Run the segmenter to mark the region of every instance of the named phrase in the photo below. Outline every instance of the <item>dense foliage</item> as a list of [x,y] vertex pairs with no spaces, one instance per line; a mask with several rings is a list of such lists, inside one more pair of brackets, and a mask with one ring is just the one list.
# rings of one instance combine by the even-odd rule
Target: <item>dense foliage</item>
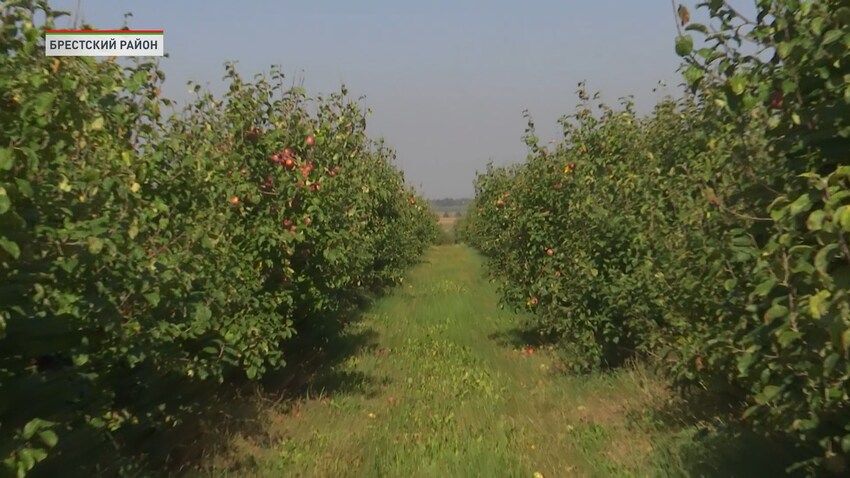
[[[691,94],[682,100],[663,100],[648,117],[637,116],[628,100],[618,108],[606,107],[580,87],[578,112],[562,119],[564,138],[555,148],[540,148],[530,119],[526,139],[531,151],[524,165],[489,169],[476,179],[477,196],[460,230],[463,237],[486,253],[508,303],[532,310],[542,330],[562,339],[577,370],[616,365],[634,356],[657,356],[678,383],[695,383],[746,399],[745,420],[764,432],[791,437],[805,447],[822,450],[810,461],[833,471],[846,470],[850,444],[850,243],[850,22],[850,8],[846,1],[758,0],[756,17],[747,18],[721,0],[699,4],[711,18],[706,25],[690,23],[688,9],[679,7],[681,33],[674,48],[685,60],[682,70]],[[692,32],[705,37],[695,44]]]
[[393,151],[365,136],[365,113],[344,92],[310,101],[299,88],[285,89],[279,72],[247,82],[229,65],[226,74],[230,90],[219,99],[195,86],[196,98],[185,110],[168,115],[161,111],[173,104],[159,96],[163,76],[154,63],[122,64],[85,58],[51,58],[44,55],[44,33],[58,15],[40,1],[11,1],[0,4],[0,271],[0,450],[4,471],[21,477],[43,460],[59,440],[80,440],[93,430],[108,433],[131,423],[165,423],[169,414],[143,414],[133,408],[137,394],[166,380],[221,380],[238,371],[252,379],[299,357],[284,357],[280,345],[316,314],[334,312],[349,292],[394,284],[438,232],[427,202],[405,186],[402,175],[393,165]]

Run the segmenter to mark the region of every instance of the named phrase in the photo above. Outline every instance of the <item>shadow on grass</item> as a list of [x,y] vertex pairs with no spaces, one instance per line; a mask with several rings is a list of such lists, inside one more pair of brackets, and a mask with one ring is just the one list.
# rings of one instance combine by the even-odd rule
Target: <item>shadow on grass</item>
[[526,347],[541,347],[558,344],[558,338],[553,334],[548,334],[542,330],[534,328],[520,326],[509,330],[491,334],[487,337],[501,347],[515,348]]
[[360,351],[377,348],[378,333],[370,328],[359,327],[364,312],[373,300],[371,296],[351,297],[345,310],[332,316],[316,317],[302,323],[298,334],[283,345],[288,364],[284,368],[267,373],[260,381],[252,382],[240,374],[229,378],[223,385],[213,382],[189,382],[179,376],[164,376],[149,372],[136,372],[127,379],[128,385],[118,402],[135,415],[149,417],[143,424],[126,426],[116,433],[107,434],[84,431],[71,435],[65,434],[50,458],[35,468],[32,477],[157,476],[183,476],[197,474],[208,456],[224,448],[234,434],[257,436],[264,434],[264,412],[272,406],[285,406],[320,393],[326,396],[360,394],[373,397],[385,382],[359,372],[338,370],[338,366]]
[[810,476],[803,471],[787,472],[794,463],[802,461],[811,455],[779,437],[768,437],[755,432],[738,418],[743,407],[727,397],[702,391],[692,392],[673,399],[655,409],[643,412],[656,423],[656,427],[670,435],[660,459],[665,459],[670,463],[676,462],[681,472],[690,477],[723,478],[777,477],[782,476],[797,477]]
[[[743,407],[732,398],[732,393],[725,395],[707,393],[703,390],[686,390],[670,399],[654,401],[645,408],[632,409],[625,416],[628,427],[639,433],[650,433],[654,443],[656,468],[663,476],[713,478],[760,478],[812,476],[801,470],[790,473],[786,471],[796,462],[801,462],[811,455],[780,438],[761,436],[739,420]],[[503,348],[558,346],[559,337],[545,333],[528,323],[506,331],[492,334],[488,338]],[[556,367],[560,373],[575,377],[585,374],[570,373],[566,367]],[[605,372],[622,371],[623,367],[606,368]],[[663,389],[667,386],[659,381],[658,388]],[[588,377],[600,373],[589,372]]]

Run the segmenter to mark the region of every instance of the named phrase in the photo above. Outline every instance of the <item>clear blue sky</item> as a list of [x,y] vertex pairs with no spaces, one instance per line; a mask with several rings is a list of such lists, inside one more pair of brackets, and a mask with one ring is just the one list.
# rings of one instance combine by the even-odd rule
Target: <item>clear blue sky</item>
[[[652,92],[658,81],[667,81],[669,94],[677,92],[679,59],[674,52],[675,23],[669,0],[500,1],[345,1],[341,0],[259,1],[187,0],[175,1],[81,0],[82,19],[100,29],[120,28],[124,12],[132,12],[130,28],[165,30],[165,48],[170,57],[161,63],[167,76],[164,95],[180,101],[188,97],[186,82],[192,78],[220,92],[224,61],[238,60],[239,70],[248,77],[278,63],[290,77],[304,76],[305,86],[311,94],[335,91],[345,82],[354,97],[366,95],[366,104],[374,110],[367,129],[372,136],[383,136],[398,152],[398,163],[409,181],[431,198],[471,196],[475,170],[482,170],[489,158],[499,165],[524,160],[526,152],[521,139],[525,124],[521,111],[530,109],[543,140],[558,137],[557,118],[574,110],[576,83],[586,79],[591,90],[600,90],[610,102],[624,95],[634,94],[640,111],[648,111],[661,94]],[[53,8],[75,10],[78,0],[51,1]],[[57,26],[70,27],[69,16]]]

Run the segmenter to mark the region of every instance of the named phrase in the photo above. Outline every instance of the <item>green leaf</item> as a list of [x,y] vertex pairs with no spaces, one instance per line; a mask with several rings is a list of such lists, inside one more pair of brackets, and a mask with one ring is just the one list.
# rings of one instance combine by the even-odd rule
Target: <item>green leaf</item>
[[[760,410],[760,408],[757,404],[753,406],[749,407],[746,409],[742,415],[742,418],[747,419],[753,415]],[[759,400],[759,396],[756,396],[756,401],[758,402]]]
[[153,306],[155,307],[159,304],[160,300],[161,300],[160,295],[157,291],[152,291],[154,292],[145,293],[144,296],[147,301]]
[[25,197],[30,198],[34,196],[34,192],[31,185],[29,181],[21,178],[15,178],[15,182],[19,193]]
[[825,358],[823,367],[825,372],[829,374],[834,371],[835,365],[837,364],[841,357],[838,353],[833,353]]
[[683,75],[686,80],[691,87],[696,87],[699,82],[703,79],[704,75],[704,71],[700,68],[691,64],[684,72]]
[[842,333],[841,338],[841,346],[844,352],[847,353],[850,349],[850,328],[848,328]]
[[778,56],[783,59],[787,58],[790,54],[793,48],[793,44],[789,42],[782,42],[777,44],[776,49]]
[[750,351],[740,356],[737,361],[737,367],[739,372],[741,376],[745,376],[751,365],[755,362],[756,354]]
[[705,35],[709,35],[710,33],[709,29],[704,25],[702,24],[691,23],[685,27],[686,32],[687,31],[696,31],[701,33]]
[[22,469],[20,468],[18,469],[17,478],[25,478],[26,472],[32,469],[35,465],[36,461],[32,454],[33,449],[29,448],[23,448],[18,452],[19,468],[22,464]]
[[688,56],[692,52],[693,48],[693,38],[689,35],[681,35],[676,37],[675,44],[675,50],[678,55],[682,57]]
[[768,278],[768,279],[759,284],[754,290],[753,293],[754,295],[764,297],[768,295],[775,286],[777,282],[774,278]]
[[802,333],[791,330],[783,330],[778,336],[777,340],[781,347],[785,348],[786,347],[795,340],[801,337]]
[[76,267],[79,263],[78,259],[71,257],[65,257],[58,261],[57,260],[57,265],[63,270],[68,273],[71,273]]
[[728,83],[731,89],[735,95],[740,95],[744,92],[747,85],[747,81],[746,78],[739,75],[735,75],[728,79]]
[[850,166],[839,166],[829,177],[830,179],[835,178],[843,178],[850,177]]
[[845,231],[850,231],[850,206],[845,205],[838,208],[834,215],[834,219],[841,227]]
[[807,228],[811,231],[816,231],[822,228],[825,216],[825,212],[822,210],[817,210],[812,212],[809,216],[807,220]]
[[804,194],[797,198],[789,207],[789,211],[791,216],[795,216],[802,212],[809,210],[811,208],[812,204],[810,196],[808,194]]
[[28,450],[35,461],[37,463],[43,461],[48,456],[46,451],[43,450],[39,448],[30,448]]
[[196,304],[193,316],[193,320],[200,323],[207,323],[212,316],[212,312],[209,307],[205,304]]
[[34,100],[35,110],[36,114],[40,116],[46,116],[51,107],[55,97],[54,93],[50,92],[44,92],[37,95]]
[[[813,18],[810,24],[813,33],[820,36],[823,32],[824,17],[817,16]],[[806,12],[804,14],[808,16],[809,12]]]
[[795,245],[789,249],[789,253],[793,255],[800,255],[807,254],[815,248],[810,245]]
[[135,72],[127,82],[126,87],[131,93],[135,93],[144,83],[148,76],[148,72],[144,70],[140,70]]
[[779,304],[775,304],[769,308],[767,312],[765,313],[764,317],[766,321],[771,321],[777,318],[783,317],[788,314],[788,310],[786,307]]
[[3,147],[5,148],[0,148],[0,170],[10,170],[13,164],[13,160],[12,149]]
[[104,125],[104,118],[101,116],[96,117],[89,126],[89,127],[91,131],[98,131],[103,129]]
[[324,258],[328,260],[329,263],[333,263],[336,262],[339,257],[339,253],[337,250],[331,249],[324,249],[323,254]]
[[26,423],[22,431],[21,436],[24,440],[28,440],[32,438],[35,434],[42,426],[42,421],[36,418]]
[[11,201],[8,196],[6,190],[0,185],[0,214],[3,214],[11,208]]
[[828,45],[840,39],[844,34],[843,30],[834,29],[836,30],[831,30],[827,32],[824,36],[820,45],[824,46]]
[[73,189],[67,177],[63,176],[62,175],[62,179],[60,182],[58,186],[59,190],[63,192],[69,192]]
[[43,443],[50,448],[53,448],[58,442],[58,437],[54,431],[50,430],[43,430],[37,433],[42,443]]
[[773,385],[768,385],[762,390],[762,394],[766,400],[768,402],[775,398],[781,391],[781,387]]
[[829,299],[831,297],[831,293],[827,290],[823,290],[810,297],[809,302],[809,309],[811,314],[815,319],[819,319],[826,313],[830,306]]
[[819,250],[815,257],[815,261],[814,264],[816,269],[822,274],[827,274],[829,266],[832,260],[832,255],[838,247],[838,245],[833,243],[826,246]]
[[21,435],[23,439],[28,440],[34,436],[36,432],[56,425],[56,423],[44,420],[37,418],[35,418],[26,423],[22,431]]
[[5,237],[0,237],[0,248],[1,248],[11,255],[14,259],[18,259],[20,255],[20,249],[18,245],[14,242]]
[[90,253],[95,254],[99,254],[102,250],[104,246],[103,240],[99,238],[95,237],[89,237],[87,241],[88,243],[88,249]]

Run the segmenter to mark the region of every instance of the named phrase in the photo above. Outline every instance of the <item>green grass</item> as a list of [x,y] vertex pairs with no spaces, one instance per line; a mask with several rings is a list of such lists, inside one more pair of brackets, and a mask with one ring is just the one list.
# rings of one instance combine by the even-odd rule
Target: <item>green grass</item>
[[375,303],[360,319],[349,324],[340,338],[356,338],[357,347],[339,347],[332,366],[313,381],[298,398],[262,407],[259,431],[235,433],[227,446],[210,457],[203,474],[212,476],[291,477],[531,477],[540,472],[544,477],[582,476],[595,477],[704,476],[768,476],[776,470],[777,460],[757,460],[753,441],[741,464],[711,447],[709,441],[695,442],[698,429],[694,424],[672,425],[661,420],[657,411],[667,403],[668,393],[640,368],[578,378],[560,373],[555,350],[537,345],[531,355],[521,352],[529,347],[522,330],[522,317],[500,309],[494,287],[482,276],[481,257],[463,245],[433,247],[422,264],[412,270],[406,283]]

